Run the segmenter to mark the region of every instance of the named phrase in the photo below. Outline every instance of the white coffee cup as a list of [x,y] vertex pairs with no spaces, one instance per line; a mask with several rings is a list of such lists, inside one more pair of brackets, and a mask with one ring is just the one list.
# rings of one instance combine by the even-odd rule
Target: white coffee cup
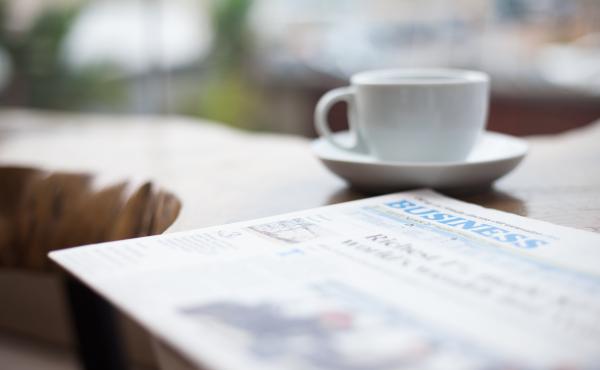
[[[489,76],[481,72],[453,69],[424,69],[399,69],[370,71],[359,73],[351,77],[351,86],[334,89],[326,93],[317,104],[315,111],[315,124],[318,134],[340,149],[358,153],[369,154],[382,161],[452,162],[464,160],[472,150],[486,123],[489,97]],[[341,101],[347,102],[349,127],[354,136],[353,144],[348,145],[335,139],[327,123],[327,115],[332,106]]]

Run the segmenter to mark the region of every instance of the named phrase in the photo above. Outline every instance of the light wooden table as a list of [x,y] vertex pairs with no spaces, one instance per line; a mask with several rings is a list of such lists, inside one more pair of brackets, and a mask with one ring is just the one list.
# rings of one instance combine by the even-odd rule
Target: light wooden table
[[[365,196],[349,189],[344,182],[328,172],[310,152],[308,139],[271,134],[252,134],[201,121],[181,117],[158,118],[71,115],[24,111],[0,111],[0,164],[20,164],[41,166],[48,169],[98,172],[108,181],[126,178],[153,179],[178,195],[183,200],[183,210],[170,231],[195,228],[287,212],[355,199]],[[560,135],[528,138],[532,148],[528,156],[517,170],[497,182],[494,191],[461,198],[484,205],[559,224],[600,232],[600,121],[589,126]]]
[[[169,231],[183,230],[277,214],[360,198],[364,196],[348,188],[345,183],[328,172],[310,152],[308,139],[270,134],[251,134],[196,120],[178,117],[122,117],[56,114],[14,110],[0,112],[0,165],[12,164],[32,165],[54,170],[95,172],[102,175],[102,181],[110,182],[125,178],[152,179],[178,195],[183,203],[182,212]],[[494,189],[482,193],[458,196],[464,200],[538,219],[600,233],[600,121],[587,127],[559,135],[529,138],[531,152],[518,169],[496,183]]]

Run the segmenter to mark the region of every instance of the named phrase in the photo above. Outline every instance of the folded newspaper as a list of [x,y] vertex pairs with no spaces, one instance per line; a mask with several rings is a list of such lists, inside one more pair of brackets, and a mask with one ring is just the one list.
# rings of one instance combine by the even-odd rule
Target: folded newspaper
[[453,200],[427,189],[393,194],[262,219],[178,233],[80,247],[51,253],[51,258],[198,366],[219,370],[318,369],[385,370],[394,369],[600,369],[600,235],[546,223]]

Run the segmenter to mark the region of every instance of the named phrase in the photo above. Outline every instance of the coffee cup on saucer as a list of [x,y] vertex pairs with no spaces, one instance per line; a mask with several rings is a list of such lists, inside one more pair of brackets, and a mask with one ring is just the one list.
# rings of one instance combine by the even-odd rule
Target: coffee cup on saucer
[[[398,69],[367,71],[352,76],[350,86],[338,88],[327,92],[319,101],[315,110],[315,125],[318,133],[333,146],[346,152],[368,155],[379,161],[392,162],[455,162],[465,160],[471,152],[484,129],[487,116],[489,96],[489,76],[482,72],[454,69],[421,68],[417,69]],[[349,131],[354,135],[351,143],[339,141],[331,131],[327,121],[327,114],[333,105],[343,101],[348,104]]]

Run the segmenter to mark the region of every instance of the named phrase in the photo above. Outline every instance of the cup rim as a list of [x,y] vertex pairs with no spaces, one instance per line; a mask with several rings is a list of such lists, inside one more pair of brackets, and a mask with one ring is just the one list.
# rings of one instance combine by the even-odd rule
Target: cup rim
[[459,85],[489,82],[489,75],[484,72],[464,69],[444,68],[396,68],[392,69],[386,69],[368,70],[354,74],[351,78],[352,85],[391,86],[422,85]]

